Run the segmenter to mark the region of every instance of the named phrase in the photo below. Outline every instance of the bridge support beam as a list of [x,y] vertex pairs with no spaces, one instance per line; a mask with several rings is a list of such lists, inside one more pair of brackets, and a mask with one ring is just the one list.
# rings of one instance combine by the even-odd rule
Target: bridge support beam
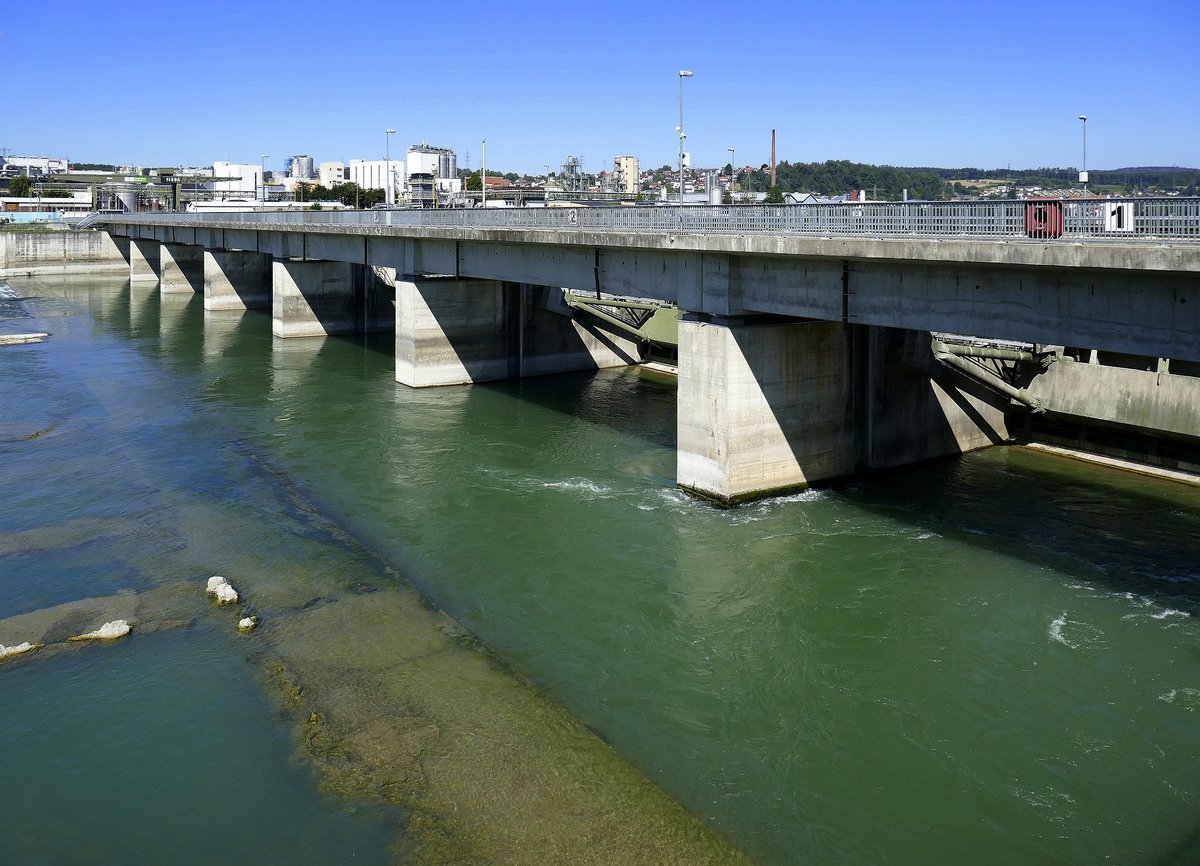
[[204,283],[204,251],[202,247],[188,244],[160,243],[160,294],[193,294],[203,291]]
[[853,411],[852,362],[849,332],[839,323],[808,321],[781,321],[766,316],[748,319],[684,320],[679,323],[679,352],[677,482],[683,489],[724,504],[804,487],[809,484],[850,474],[857,464]]
[[412,387],[459,384],[633,364],[640,360],[637,343],[593,324],[578,322],[564,305],[554,305],[559,289],[525,284],[486,280],[403,276],[396,279],[396,380]]
[[275,259],[272,265],[271,280],[271,304],[274,335],[282,337],[321,336],[393,330],[395,325],[394,292],[390,279],[395,279],[388,270],[349,262],[316,260]]
[[137,238],[130,238],[129,246],[130,281],[157,281],[160,277],[160,243],[156,240]]
[[206,250],[203,256],[203,276],[204,308],[211,311],[226,310],[239,310],[271,307],[272,259],[268,256],[248,251]]

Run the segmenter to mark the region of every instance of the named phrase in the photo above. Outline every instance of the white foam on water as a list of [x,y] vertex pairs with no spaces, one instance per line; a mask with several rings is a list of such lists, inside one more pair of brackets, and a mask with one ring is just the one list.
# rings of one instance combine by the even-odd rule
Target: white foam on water
[[597,497],[607,498],[616,495],[617,491],[610,487],[598,484],[587,479],[579,478],[569,478],[565,480],[540,482],[543,488],[560,490],[584,492]]
[[1053,620],[1048,629],[1048,637],[1066,646],[1071,649],[1077,649],[1077,644],[1069,642],[1063,634],[1063,627],[1068,623],[1067,612],[1063,611],[1059,617]]
[[1186,618],[1190,617],[1190,613],[1171,608],[1165,608],[1157,613],[1151,614],[1151,618],[1158,620],[1162,620],[1174,617]]
[[1169,704],[1176,704],[1190,712],[1196,711],[1200,706],[1200,689],[1192,687],[1180,687],[1158,695],[1157,699]]

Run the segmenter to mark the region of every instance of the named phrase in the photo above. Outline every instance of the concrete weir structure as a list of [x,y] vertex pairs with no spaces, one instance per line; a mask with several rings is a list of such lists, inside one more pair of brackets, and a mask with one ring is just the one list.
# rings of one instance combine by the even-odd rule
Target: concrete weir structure
[[[381,214],[125,215],[105,219],[108,233],[129,238],[131,278],[149,271],[150,244],[193,245],[215,253],[246,252],[271,260],[275,334],[289,336],[368,330],[381,281],[394,296],[397,380],[417,388],[636,362],[639,348],[626,337],[557,312],[549,296],[563,288],[674,303],[688,314],[679,325],[678,484],[722,504],[1009,441],[1013,395],[933,358],[931,331],[1171,359],[1177,370],[1200,361],[1200,245],[1106,238],[1097,243],[1029,239],[834,236],[577,228],[578,213],[537,216],[565,222],[558,228],[513,228],[488,224],[504,216],[456,213],[427,215],[388,211]],[[1183,428],[1200,430],[1195,407],[1184,407]],[[638,215],[629,209],[613,209],[612,226]]]

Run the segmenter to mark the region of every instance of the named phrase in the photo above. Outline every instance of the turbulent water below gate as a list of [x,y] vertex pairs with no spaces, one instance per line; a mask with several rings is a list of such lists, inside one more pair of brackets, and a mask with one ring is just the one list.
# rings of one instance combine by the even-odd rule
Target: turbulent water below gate
[[[1200,858],[1200,491],[1019,449],[993,449],[845,486],[719,511],[674,488],[674,381],[632,369],[418,392],[394,383],[390,339],[273,340],[268,315],[205,314],[201,298],[161,298],[155,289],[92,277],[18,279],[0,297],[0,332],[49,331],[46,343],[0,347],[0,645],[42,638],[45,649],[0,662],[0,863],[736,862],[721,836],[757,864],[1188,864]],[[131,637],[102,645],[61,642],[120,614],[135,622]],[[203,601],[204,578],[225,573],[247,598],[230,612]],[[243,608],[263,618],[259,632],[239,636],[233,627]],[[697,817],[688,818],[618,754]]]

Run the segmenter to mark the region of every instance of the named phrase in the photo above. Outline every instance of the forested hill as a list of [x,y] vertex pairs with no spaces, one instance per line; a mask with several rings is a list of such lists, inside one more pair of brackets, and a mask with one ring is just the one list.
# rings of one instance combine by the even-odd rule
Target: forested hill
[[[865,190],[873,199],[900,199],[907,188],[909,198],[940,199],[947,195],[948,189],[945,179],[934,170],[871,165],[838,160],[821,163],[798,163],[780,162],[777,167],[778,187],[783,192],[812,192],[823,195],[839,195],[855,190]],[[759,169],[738,177],[739,184],[753,191],[767,191],[770,185],[769,170]]]
[[[910,199],[944,199],[964,189],[963,184],[969,181],[988,181],[1025,187],[1070,188],[1078,183],[1078,168],[996,169],[880,166],[833,159],[822,163],[800,163],[780,162],[777,167],[778,185],[781,192],[811,192],[820,195],[840,195],[856,190],[865,190],[872,199],[899,200],[906,188]],[[1193,196],[1200,185],[1200,169],[1176,167],[1129,167],[1089,171],[1089,186],[1094,189],[1108,187],[1105,191],[1117,194],[1176,191]],[[739,185],[753,191],[767,191],[770,185],[769,170],[765,167],[738,176]],[[967,189],[977,191],[968,183]]]

